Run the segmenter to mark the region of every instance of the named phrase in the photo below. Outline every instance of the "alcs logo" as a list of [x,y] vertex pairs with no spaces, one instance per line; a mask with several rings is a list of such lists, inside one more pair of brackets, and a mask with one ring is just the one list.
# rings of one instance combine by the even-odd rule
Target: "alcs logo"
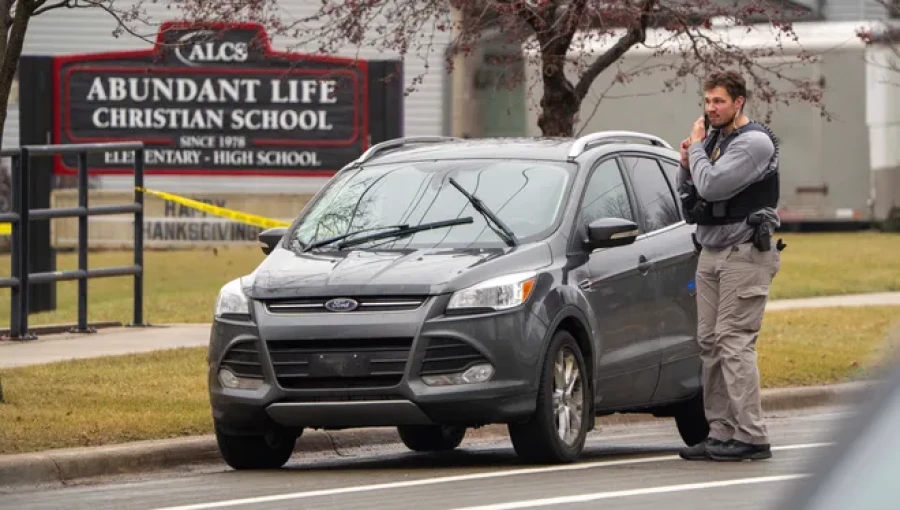
[[181,62],[189,66],[198,66],[213,63],[222,63],[245,62],[248,58],[248,44],[244,42],[223,41],[214,39],[216,32],[208,30],[202,30],[185,34],[178,38],[174,53]]

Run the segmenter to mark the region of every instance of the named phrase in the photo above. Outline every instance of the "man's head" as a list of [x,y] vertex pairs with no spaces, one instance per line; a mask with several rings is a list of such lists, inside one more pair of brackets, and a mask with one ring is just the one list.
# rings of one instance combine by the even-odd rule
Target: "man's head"
[[747,95],[745,81],[741,75],[733,71],[725,71],[711,74],[704,82],[705,98],[705,110],[709,117],[711,125],[716,128],[721,128],[733,122],[742,111],[746,101]]

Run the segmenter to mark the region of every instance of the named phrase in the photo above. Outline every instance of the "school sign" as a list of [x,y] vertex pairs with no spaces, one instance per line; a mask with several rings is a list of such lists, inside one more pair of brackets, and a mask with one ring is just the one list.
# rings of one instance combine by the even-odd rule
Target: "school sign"
[[[138,140],[146,142],[145,167],[148,174],[217,175],[328,175],[357,157],[373,143],[397,136],[402,97],[394,97],[403,85],[384,81],[385,61],[371,69],[368,61],[274,51],[262,26],[252,24],[199,24],[167,23],[161,26],[154,48],[144,51],[104,53],[55,57],[53,66],[57,114],[53,131],[56,143],[81,143]],[[131,173],[131,153],[110,152],[93,156],[89,163],[93,173]],[[58,160],[55,172],[69,175],[78,169],[75,157]],[[373,107],[381,115],[372,119]]]

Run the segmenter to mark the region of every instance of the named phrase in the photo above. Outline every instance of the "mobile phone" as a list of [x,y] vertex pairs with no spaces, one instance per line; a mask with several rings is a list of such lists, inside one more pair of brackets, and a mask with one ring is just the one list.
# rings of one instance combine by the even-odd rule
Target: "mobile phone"
[[705,131],[709,131],[710,127],[710,122],[709,117],[707,113],[704,113],[703,117],[704,119],[704,127]]

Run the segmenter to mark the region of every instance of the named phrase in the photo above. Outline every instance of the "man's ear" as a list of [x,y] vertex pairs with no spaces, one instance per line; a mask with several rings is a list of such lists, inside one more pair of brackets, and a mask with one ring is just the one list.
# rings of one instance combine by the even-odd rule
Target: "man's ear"
[[739,114],[744,112],[743,111],[743,110],[745,102],[745,98],[741,96],[742,97],[738,97],[735,101],[737,108]]

